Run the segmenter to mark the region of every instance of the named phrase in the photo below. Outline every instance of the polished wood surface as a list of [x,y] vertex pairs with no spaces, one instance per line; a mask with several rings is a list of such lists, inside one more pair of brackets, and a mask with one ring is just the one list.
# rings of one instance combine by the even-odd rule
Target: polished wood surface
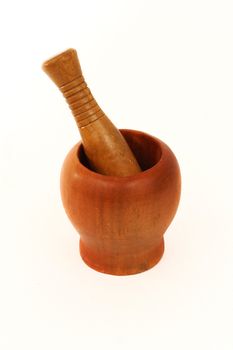
[[158,139],[142,132],[130,130],[120,130],[132,149],[143,171],[135,175],[126,177],[106,176],[97,173],[91,170],[81,143],[74,146],[68,154],[64,162],[61,174],[61,192],[63,204],[68,216],[80,235],[80,252],[83,259],[89,266],[101,272],[117,275],[125,275],[139,273],[152,267],[161,259],[164,249],[163,235],[170,224],[176,212],[180,198],[181,180],[179,166],[174,155],[167,145]]
[[122,135],[100,108],[93,96],[84,79],[77,55],[75,49],[70,49],[54,57],[47,61],[43,64],[43,69],[58,87],[66,99],[78,125],[85,151],[92,169],[104,175],[125,176],[133,175],[139,173],[141,170],[130,148]]

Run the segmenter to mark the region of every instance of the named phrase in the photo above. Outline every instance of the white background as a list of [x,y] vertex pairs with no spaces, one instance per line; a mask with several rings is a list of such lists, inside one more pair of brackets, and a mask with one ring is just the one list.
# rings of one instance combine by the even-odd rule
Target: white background
[[[129,0],[105,1],[2,1],[0,12],[0,68],[1,88],[0,169],[0,348],[4,350],[91,349],[180,349],[218,349],[229,350],[233,348],[232,324],[233,320],[233,192],[232,139],[233,95],[233,1],[196,0],[192,1],[133,1]],[[172,148],[180,163],[183,179],[182,200],[176,217],[166,234],[166,252],[160,263],[149,271],[135,276],[117,277],[97,273],[82,262],[78,250],[78,236],[66,216],[62,207],[59,190],[60,169],[66,153],[80,138],[74,121],[63,97],[41,69],[41,62],[70,47],[77,49],[85,77],[97,100],[106,113],[118,127],[142,130],[160,138]]]

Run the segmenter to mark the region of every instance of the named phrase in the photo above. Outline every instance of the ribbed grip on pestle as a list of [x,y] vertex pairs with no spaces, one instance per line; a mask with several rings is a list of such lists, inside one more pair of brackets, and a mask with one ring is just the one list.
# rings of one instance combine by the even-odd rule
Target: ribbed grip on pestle
[[104,116],[104,113],[99,106],[95,100],[83,77],[84,76],[80,76],[72,81],[60,87],[60,90],[63,94],[72,112],[79,127],[83,127],[96,120]]
[[79,128],[86,126],[91,123],[104,116],[105,114],[98,105],[94,98],[83,77],[82,72],[77,55],[76,51],[72,48],[61,54],[54,57],[47,61],[43,65],[43,69],[50,77],[59,88],[66,100],[74,116],[76,121]]

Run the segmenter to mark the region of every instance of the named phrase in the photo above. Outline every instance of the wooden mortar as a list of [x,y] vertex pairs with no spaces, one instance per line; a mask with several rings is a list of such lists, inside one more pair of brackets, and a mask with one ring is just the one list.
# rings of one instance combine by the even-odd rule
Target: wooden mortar
[[80,253],[86,264],[98,271],[115,275],[126,275],[138,273],[151,268],[161,259],[164,251],[164,242],[163,235],[170,224],[176,212],[180,198],[181,184],[179,165],[174,155],[167,145],[158,139],[143,132],[131,130],[120,130],[125,138],[143,171],[135,175],[123,177],[102,175],[90,170],[81,142],[74,146],[68,154],[64,162],[61,174],[61,194],[64,207],[68,216],[80,235]]

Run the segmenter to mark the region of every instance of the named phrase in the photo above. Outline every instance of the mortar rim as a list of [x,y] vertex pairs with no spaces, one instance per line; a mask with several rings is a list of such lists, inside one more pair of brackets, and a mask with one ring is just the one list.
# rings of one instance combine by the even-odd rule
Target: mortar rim
[[148,177],[158,171],[161,166],[164,162],[165,158],[165,148],[168,147],[165,143],[156,137],[145,132],[137,130],[131,129],[119,129],[120,131],[127,132],[132,132],[139,135],[143,135],[151,139],[159,147],[161,152],[159,160],[151,167],[137,174],[128,176],[118,176],[106,175],[98,173],[90,169],[84,165],[81,161],[79,156],[81,147],[84,148],[81,141],[76,144],[73,149],[75,149],[75,153],[77,161],[77,166],[88,175],[96,179],[97,180],[101,180],[107,182],[117,182],[126,183],[131,182],[128,180],[135,181],[140,180]]

